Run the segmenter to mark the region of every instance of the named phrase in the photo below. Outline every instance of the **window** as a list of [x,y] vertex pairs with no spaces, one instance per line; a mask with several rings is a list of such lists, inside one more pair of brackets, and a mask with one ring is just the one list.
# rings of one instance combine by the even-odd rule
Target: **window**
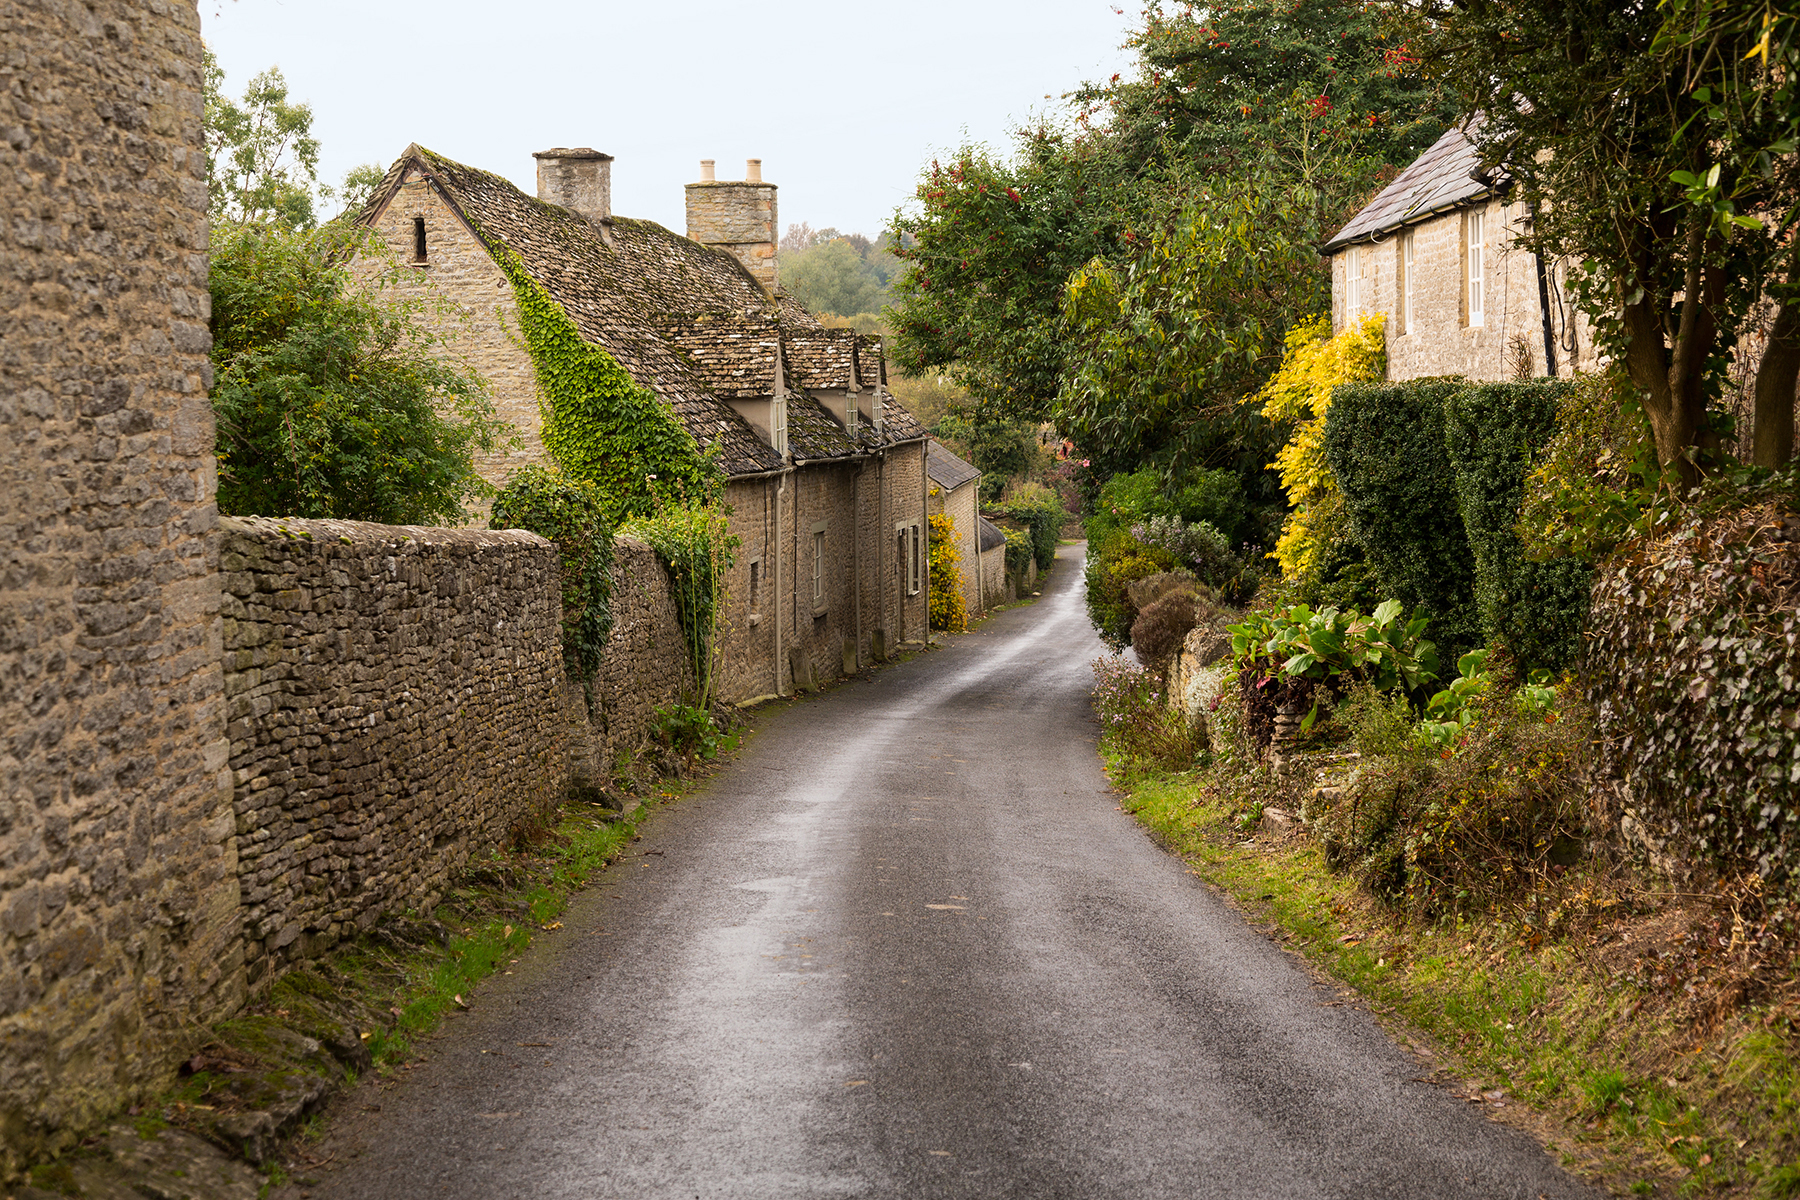
[[1483,214],[1480,209],[1468,211],[1465,222],[1466,253],[1465,260],[1465,274],[1467,281],[1467,323],[1471,327],[1484,325],[1484,275]]
[[896,547],[897,551],[896,574],[902,597],[916,595],[923,587],[923,549],[919,524],[913,523],[896,525]]
[[1346,327],[1352,325],[1361,314],[1363,303],[1361,271],[1362,267],[1362,248],[1358,246],[1351,246],[1346,253],[1346,267],[1345,290],[1346,301],[1344,323]]
[[924,569],[925,549],[921,526],[915,522],[911,527],[912,554],[911,559],[911,594],[918,594],[924,587]]
[[816,612],[825,606],[825,573],[826,527],[824,522],[817,522],[812,528],[812,586],[813,604]]
[[762,570],[762,563],[760,559],[754,559],[749,564],[748,598],[747,609],[751,623],[755,623],[759,620],[760,608],[760,589]]
[[420,216],[413,218],[413,260],[419,262],[424,262],[427,258],[426,226],[424,217]]
[[1414,326],[1415,232],[1408,230],[1401,235],[1397,251],[1399,277],[1399,334],[1413,333]]
[[786,394],[777,394],[771,402],[771,446],[780,453],[786,454],[788,450],[787,399]]
[[853,393],[848,393],[846,397],[846,419],[845,423],[847,431],[854,432],[858,424],[858,397]]

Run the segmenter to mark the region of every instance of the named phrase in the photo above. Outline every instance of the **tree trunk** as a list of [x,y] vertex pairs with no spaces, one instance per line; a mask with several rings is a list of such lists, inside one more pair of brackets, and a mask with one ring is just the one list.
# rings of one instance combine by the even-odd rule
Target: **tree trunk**
[[1685,487],[1698,483],[1702,473],[1693,450],[1717,448],[1717,434],[1702,434],[1705,414],[1704,370],[1717,338],[1715,307],[1723,301],[1724,280],[1722,271],[1704,269],[1706,251],[1721,249],[1704,220],[1693,216],[1685,242],[1686,266],[1679,323],[1672,337],[1667,333],[1651,285],[1655,274],[1641,258],[1638,264],[1638,300],[1624,304],[1622,315],[1627,337],[1625,364],[1630,379],[1646,392],[1645,405],[1661,466],[1673,470]]
[[1768,343],[1757,374],[1754,401],[1753,461],[1757,466],[1773,468],[1786,464],[1793,456],[1796,382],[1800,375],[1800,303],[1790,299],[1781,308],[1771,328]]

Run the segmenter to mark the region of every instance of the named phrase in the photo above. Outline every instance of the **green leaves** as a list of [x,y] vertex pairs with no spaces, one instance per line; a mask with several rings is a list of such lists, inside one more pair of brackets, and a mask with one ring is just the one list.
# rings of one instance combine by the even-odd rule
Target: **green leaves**
[[1271,612],[1248,614],[1243,622],[1230,626],[1234,662],[1240,667],[1276,667],[1283,675],[1320,680],[1365,680],[1379,690],[1416,689],[1435,677],[1438,663],[1434,644],[1423,637],[1428,621],[1420,612],[1403,621],[1399,602],[1390,600],[1378,606],[1373,618],[1327,606],[1315,611],[1303,603]]
[[571,676],[587,684],[597,671],[613,621],[611,607],[614,552],[613,535],[604,500],[593,485],[535,465],[524,466],[514,473],[495,498],[490,526],[495,529],[524,528],[557,543],[561,554],[563,598],[562,641],[566,668]]
[[413,277],[389,270],[368,284],[353,277],[347,264],[353,256],[375,254],[368,233],[335,226],[307,232],[242,226],[215,229],[210,267],[214,378],[211,396],[217,416],[220,510],[225,513],[344,518],[398,524],[464,520],[468,503],[492,492],[474,469],[474,453],[499,449],[511,431],[497,416],[482,380],[423,318],[443,315]]

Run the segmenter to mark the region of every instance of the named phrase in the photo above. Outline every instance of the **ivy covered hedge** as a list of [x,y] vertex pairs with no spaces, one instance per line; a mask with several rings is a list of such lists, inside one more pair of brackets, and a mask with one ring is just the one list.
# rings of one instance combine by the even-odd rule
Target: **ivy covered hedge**
[[1791,895],[1800,879],[1800,514],[1791,499],[1768,501],[1721,516],[1688,515],[1664,533],[1621,546],[1597,576],[1582,671],[1601,737],[1602,769],[1632,782],[1642,814],[1658,833],[1722,862],[1756,867],[1767,880],[1785,881]]
[[1055,491],[1041,484],[1027,484],[1018,488],[1003,502],[990,506],[989,514],[1012,519],[1022,525],[1028,533],[1033,554],[1040,571],[1047,571],[1053,563],[1062,527],[1069,516],[1061,498]]
[[538,534],[557,544],[562,562],[562,645],[567,673],[585,683],[595,676],[613,623],[612,604],[613,529],[607,518],[605,499],[593,485],[538,466],[526,466],[514,473],[494,500],[490,525],[493,529],[524,529]]

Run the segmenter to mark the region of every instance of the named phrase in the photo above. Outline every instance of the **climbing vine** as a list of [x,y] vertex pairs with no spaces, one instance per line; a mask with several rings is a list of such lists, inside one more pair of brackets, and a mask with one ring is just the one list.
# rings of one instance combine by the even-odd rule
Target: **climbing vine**
[[726,576],[741,540],[728,532],[727,510],[719,506],[694,503],[664,503],[654,514],[632,520],[623,531],[649,544],[669,571],[671,586],[696,684],[695,708],[704,711],[710,707],[716,665],[720,654],[719,635],[726,600]]
[[490,527],[497,529],[523,529],[537,533],[558,545],[562,563],[562,641],[566,670],[586,686],[595,675],[613,622],[611,571],[614,557],[613,532],[605,513],[604,499],[594,485],[539,466],[526,466],[515,472],[494,500]]
[[956,632],[965,631],[967,624],[967,611],[960,584],[960,556],[954,522],[948,515],[940,513],[929,517],[929,618],[931,628]]
[[543,443],[568,477],[594,483],[603,498],[608,518],[615,524],[654,514],[663,501],[704,502],[718,498],[722,480],[709,452],[703,452],[679,418],[650,391],[638,385],[610,353],[584,339],[568,314],[525,270],[515,254],[499,249],[494,257],[513,285],[523,339],[533,362],[539,393]]

